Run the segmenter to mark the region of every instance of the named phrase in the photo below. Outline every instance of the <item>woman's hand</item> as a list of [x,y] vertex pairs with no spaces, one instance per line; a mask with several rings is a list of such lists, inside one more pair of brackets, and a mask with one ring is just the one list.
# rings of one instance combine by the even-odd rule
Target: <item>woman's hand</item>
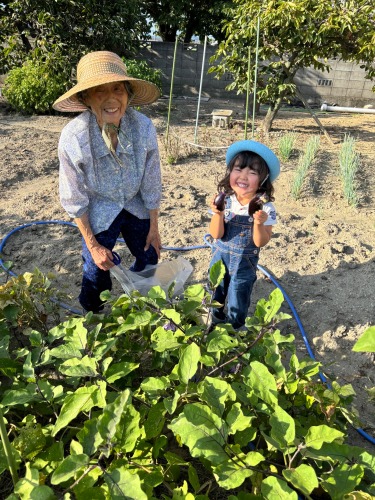
[[113,259],[113,255],[111,251],[103,246],[98,244],[90,248],[90,252],[95,263],[97,267],[98,267],[102,270],[107,271],[114,266]]
[[88,249],[90,252],[94,262],[101,270],[108,271],[113,265],[113,255],[111,251],[98,243],[93,233],[89,221],[88,214],[87,212],[78,218],[75,218],[74,221],[77,225],[84,239]]
[[159,259],[160,259],[160,252],[161,248],[162,248],[160,235],[158,230],[158,226],[152,225],[151,224],[149,232],[146,239],[146,244],[144,248],[146,252],[149,248],[151,244],[155,250],[157,254]]
[[158,219],[159,209],[151,209],[150,212],[150,227],[149,232],[146,239],[146,244],[143,251],[147,251],[152,244],[156,252],[159,260],[160,258],[160,251],[162,246],[161,244],[161,240],[158,228]]

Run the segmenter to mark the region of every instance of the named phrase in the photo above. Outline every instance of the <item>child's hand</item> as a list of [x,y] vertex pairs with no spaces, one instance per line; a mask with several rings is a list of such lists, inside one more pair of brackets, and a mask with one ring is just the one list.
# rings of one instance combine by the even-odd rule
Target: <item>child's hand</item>
[[253,215],[253,217],[254,223],[259,225],[263,224],[267,221],[268,217],[268,215],[265,211],[261,210],[257,210]]
[[212,199],[210,203],[210,207],[213,213],[218,214],[222,214],[224,213],[223,210],[219,210],[216,204],[215,203],[217,200],[218,195],[215,195]]

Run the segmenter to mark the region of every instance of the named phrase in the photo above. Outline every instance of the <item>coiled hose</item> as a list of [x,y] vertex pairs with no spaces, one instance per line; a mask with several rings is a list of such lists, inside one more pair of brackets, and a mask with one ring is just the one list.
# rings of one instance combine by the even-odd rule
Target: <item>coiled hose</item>
[[[279,288],[289,306],[296,321],[306,348],[311,359],[316,360],[310,345],[305,331],[301,321],[293,303],[284,289],[271,273],[270,273],[258,263],[257,267],[265,276],[269,278],[276,287]],[[8,233],[3,239],[0,244],[0,266],[10,275],[16,277],[17,275],[6,267],[1,256],[1,254],[9,238],[15,233],[25,228],[36,225],[43,225],[54,224],[70,226],[77,228],[76,224],[67,221],[55,220],[51,220],[47,221],[36,221],[19,226]],[[163,246],[161,250],[186,251],[213,247],[209,240],[211,238],[207,233],[204,237],[204,244],[200,245],[180,247],[168,247]],[[375,445],[375,439],[367,433],[362,428],[355,428],[359,434],[371,443]],[[82,311],[72,308],[66,304],[56,301],[62,308],[66,309],[75,314],[81,315]],[[320,378],[330,389],[330,386],[325,376],[321,373],[318,374]],[[124,240],[119,238],[118,241],[124,243]]]

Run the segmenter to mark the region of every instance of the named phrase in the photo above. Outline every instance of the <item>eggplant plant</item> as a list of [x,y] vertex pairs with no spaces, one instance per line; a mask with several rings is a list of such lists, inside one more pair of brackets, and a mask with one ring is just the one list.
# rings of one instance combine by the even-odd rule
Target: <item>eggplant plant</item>
[[[43,499],[194,499],[201,500],[223,498],[231,499],[368,498],[375,494],[375,455],[347,443],[348,425],[358,424],[354,391],[350,385],[341,386],[333,380],[328,388],[318,377],[321,366],[316,360],[297,358],[293,334],[281,334],[278,324],[290,316],[282,311],[283,295],[278,289],[257,303],[254,315],[246,319],[246,330],[237,332],[228,324],[219,324],[212,329],[205,319],[212,303],[212,292],[225,275],[223,265],[219,261],[211,270],[209,284],[188,286],[180,297],[173,298],[173,285],[167,294],[156,286],[145,297],[136,292],[115,297],[106,292],[101,295],[112,306],[109,314],[71,317],[47,330],[16,321],[22,310],[15,280],[12,295],[9,284],[0,288],[0,410],[1,432],[0,467],[2,483],[10,485],[3,497],[10,500]],[[37,304],[50,300],[42,286],[33,291]]]

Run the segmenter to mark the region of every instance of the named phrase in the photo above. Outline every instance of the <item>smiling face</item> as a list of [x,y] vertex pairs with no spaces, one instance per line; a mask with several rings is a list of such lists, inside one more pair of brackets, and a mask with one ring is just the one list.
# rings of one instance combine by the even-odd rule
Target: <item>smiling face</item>
[[125,113],[128,103],[128,94],[125,87],[124,82],[114,82],[111,83],[100,85],[87,90],[84,95],[84,102],[89,107],[96,117],[98,123],[101,129],[105,123],[110,123],[119,126],[121,118]]
[[245,167],[241,168],[238,161],[236,161],[230,173],[229,180],[230,186],[236,195],[238,200],[242,205],[246,204],[253,198],[256,193],[260,183],[260,177],[259,173],[249,167]]

